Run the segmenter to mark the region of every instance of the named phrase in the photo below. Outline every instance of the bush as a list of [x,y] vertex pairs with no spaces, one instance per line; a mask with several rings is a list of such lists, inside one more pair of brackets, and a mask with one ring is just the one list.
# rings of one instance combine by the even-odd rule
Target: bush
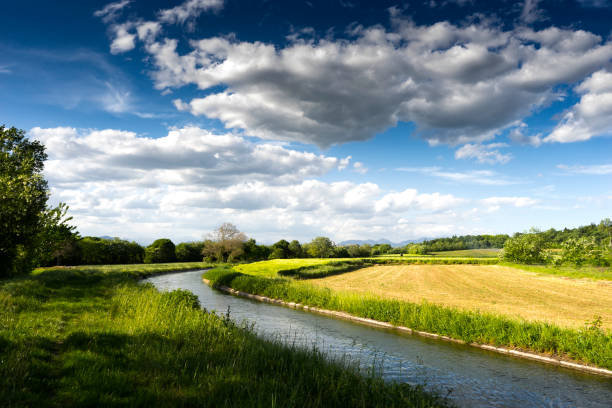
[[530,233],[526,234],[515,235],[513,238],[507,240],[504,245],[503,251],[500,255],[501,259],[505,261],[526,264],[535,264],[544,263],[546,259],[544,251],[545,247],[545,242],[541,235],[537,233]]
[[560,263],[565,264],[572,264],[578,266],[585,264],[588,264],[596,266],[603,266],[608,264],[608,261],[605,257],[604,253],[600,247],[598,247],[593,237],[582,237],[578,238],[571,238],[562,243],[562,254],[560,259]]
[[188,290],[178,289],[162,293],[162,299],[169,305],[183,307],[190,309],[200,309],[201,305],[199,300],[197,296]]
[[196,262],[201,261],[203,257],[202,252],[204,246],[204,242],[192,242],[188,243],[181,243],[176,246],[175,251],[177,261],[184,262]]
[[146,248],[145,251],[144,263],[163,263],[172,262],[176,261],[175,246],[170,239],[158,239]]

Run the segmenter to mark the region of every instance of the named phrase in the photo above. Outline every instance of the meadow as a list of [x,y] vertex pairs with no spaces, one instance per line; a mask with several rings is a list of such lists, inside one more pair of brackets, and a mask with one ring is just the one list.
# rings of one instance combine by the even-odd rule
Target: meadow
[[[391,266],[371,265],[372,259],[363,259],[365,269],[354,269],[344,261],[331,261],[315,264],[294,260],[289,264],[281,260],[267,261],[244,265],[233,269],[229,266],[213,269],[204,275],[215,285],[224,285],[242,291],[331,310],[335,310],[428,332],[444,335],[464,341],[526,350],[612,369],[612,334],[606,327],[610,327],[605,306],[610,298],[608,282],[580,281],[484,265],[455,264],[448,266],[431,262]],[[495,283],[497,270],[513,281],[514,289],[507,292],[504,302],[512,302],[512,290],[521,292],[521,285],[527,286],[538,281],[541,289],[546,290],[548,295],[538,295],[532,300],[534,305],[550,296],[556,297],[555,289],[547,288],[547,282],[565,289],[565,299],[557,301],[568,311],[578,307],[574,301],[583,296],[579,291],[583,286],[597,294],[596,304],[590,306],[592,311],[606,313],[605,325],[602,317],[575,314],[572,322],[552,323],[555,317],[561,321],[562,316],[554,311],[555,304],[544,304],[532,320],[515,316],[511,306],[500,307],[500,312],[473,307],[479,296],[489,301],[489,306],[493,305],[506,283],[504,278]],[[455,269],[456,278],[446,279],[437,273],[437,286],[446,285],[447,304],[438,304],[422,298],[411,298],[404,293],[397,297],[389,296],[384,285],[386,278],[377,276],[383,268],[443,271],[443,266],[450,270]],[[461,285],[472,290],[470,307],[453,305],[461,291]],[[530,293],[521,293],[522,312],[529,312]],[[470,283],[460,272],[466,268],[473,268],[475,278]],[[354,287],[350,287],[352,276],[362,277]],[[432,291],[430,295],[439,300],[445,297]],[[423,281],[415,284],[425,291],[427,284]],[[427,279],[417,274],[408,279]],[[478,285],[486,282],[488,286],[479,289]],[[332,282],[331,288],[320,282]],[[291,266],[299,272],[291,273]]]
[[[445,406],[445,402],[417,388],[402,384],[384,383],[373,367],[371,374],[363,375],[355,365],[341,361],[330,361],[315,349],[304,350],[257,338],[249,327],[238,327],[229,316],[218,315],[201,310],[197,298],[188,291],[159,292],[151,286],[138,283],[143,276],[174,270],[172,264],[162,265],[124,265],[40,269],[34,274],[0,282],[0,406],[252,406],[256,407],[391,406]],[[200,263],[175,265],[179,269],[192,269],[207,266]]]

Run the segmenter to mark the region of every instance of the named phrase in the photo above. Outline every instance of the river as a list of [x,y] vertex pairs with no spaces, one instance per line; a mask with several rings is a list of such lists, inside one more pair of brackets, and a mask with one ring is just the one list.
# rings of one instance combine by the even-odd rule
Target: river
[[203,271],[193,271],[156,276],[146,279],[160,290],[187,289],[198,296],[203,307],[224,314],[229,306],[231,317],[238,322],[247,321],[253,324],[258,335],[306,347],[316,347],[333,358],[342,358],[357,362],[365,369],[377,368],[387,380],[422,385],[448,398],[461,407],[612,407],[612,379],[559,367],[502,355],[464,345],[445,342],[385,329],[376,328],[306,312],[232,296],[215,290],[204,284],[201,278]]

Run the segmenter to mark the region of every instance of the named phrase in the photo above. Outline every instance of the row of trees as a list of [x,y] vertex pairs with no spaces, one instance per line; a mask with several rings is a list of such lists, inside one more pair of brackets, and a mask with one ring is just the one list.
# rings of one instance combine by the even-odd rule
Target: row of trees
[[[528,233],[516,234],[505,243],[501,256],[505,261],[529,264],[577,265],[608,266],[612,263],[612,222],[608,219],[604,219],[598,224],[561,231],[550,230],[543,232],[533,229]],[[558,241],[561,237],[564,241]]]

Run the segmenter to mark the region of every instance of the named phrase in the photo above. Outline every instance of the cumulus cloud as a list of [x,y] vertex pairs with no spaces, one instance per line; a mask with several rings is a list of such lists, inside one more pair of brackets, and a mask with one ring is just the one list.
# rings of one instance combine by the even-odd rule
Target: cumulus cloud
[[565,113],[560,124],[556,126],[550,134],[543,139],[544,142],[554,142],[565,143],[589,140],[594,137],[612,134],[612,73],[601,69],[593,74],[576,87],[576,91],[582,95],[579,102]]
[[508,147],[508,145],[503,143],[493,143],[489,144],[467,144],[455,151],[455,159],[474,159],[479,163],[494,164],[499,163],[504,164],[512,159],[512,155],[509,153],[504,154],[499,151],[498,148]]
[[203,91],[222,85],[225,89],[188,101],[175,101],[176,106],[191,113],[221,120],[228,128],[243,129],[247,134],[269,139],[296,140],[326,146],[353,140],[364,140],[402,121],[417,123],[420,134],[432,143],[454,143],[480,142],[494,138],[495,134],[555,99],[554,86],[579,80],[606,64],[612,56],[612,44],[589,32],[554,28],[538,31],[521,27],[508,32],[485,25],[458,26],[445,22],[420,27],[408,20],[394,18],[394,29],[356,27],[351,31],[355,39],[297,40],[280,49],[271,44],[216,37],[191,42],[192,51],[182,55],[177,51],[178,41],[167,38],[146,47],[158,69],[152,74],[158,89],[173,88],[195,83]]
[[49,179],[56,184],[82,183],[88,180],[129,180],[134,186],[157,185],[227,185],[243,181],[268,180],[276,184],[285,184],[322,175],[335,168],[347,166],[342,159],[293,150],[269,143],[251,143],[242,137],[230,134],[218,135],[196,127],[187,127],[170,131],[167,136],[155,139],[139,136],[133,132],[108,129],[83,131],[72,128],[58,128],[44,129],[36,127],[30,130],[30,136],[42,141],[47,147],[50,156],[46,166]]
[[223,6],[225,0],[188,0],[174,8],[162,10],[158,13],[160,22],[174,24],[178,23],[182,24],[189,20],[197,17],[202,13],[206,11],[219,11]]

